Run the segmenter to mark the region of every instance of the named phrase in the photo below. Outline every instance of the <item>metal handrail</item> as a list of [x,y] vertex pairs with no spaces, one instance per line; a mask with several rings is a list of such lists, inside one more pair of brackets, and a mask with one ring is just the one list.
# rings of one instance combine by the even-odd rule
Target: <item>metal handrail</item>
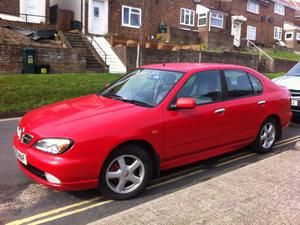
[[28,17],[34,17],[45,18],[46,19],[50,17],[48,16],[36,15],[32,14],[28,14],[20,13],[19,16],[22,17],[20,16],[25,16],[25,22],[28,23]]
[[[86,31],[86,35],[88,35],[91,39],[91,44],[93,47],[93,41],[94,41],[104,55],[104,62],[106,65],[107,61],[107,55],[106,53],[99,44],[96,40],[95,40],[93,35],[87,32]],[[81,26],[85,31],[86,29],[82,24]]]
[[275,60],[263,50],[256,45],[255,43],[248,39],[246,39],[247,41],[248,46],[251,44],[253,46],[257,49],[259,50],[261,56],[262,53],[266,56],[273,62]]

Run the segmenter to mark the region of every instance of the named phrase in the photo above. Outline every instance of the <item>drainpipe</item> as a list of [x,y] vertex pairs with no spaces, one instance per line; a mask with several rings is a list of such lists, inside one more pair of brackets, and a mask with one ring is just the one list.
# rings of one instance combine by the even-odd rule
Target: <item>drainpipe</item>
[[83,0],[81,0],[81,30],[83,33]]
[[143,64],[142,57],[143,53],[142,52],[143,43],[144,31],[144,24],[147,22],[143,19],[147,18],[146,16],[146,12],[145,1],[143,0],[141,0],[141,20],[139,37],[137,49],[137,53],[136,66],[138,67]]

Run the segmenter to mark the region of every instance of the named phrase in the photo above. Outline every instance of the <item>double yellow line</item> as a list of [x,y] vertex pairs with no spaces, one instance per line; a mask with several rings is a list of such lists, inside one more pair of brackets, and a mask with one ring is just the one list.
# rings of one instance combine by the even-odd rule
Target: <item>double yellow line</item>
[[[11,222],[5,225],[23,225],[21,224],[37,225],[49,222],[65,217],[75,214],[79,213],[104,205],[108,204],[113,202],[113,200],[107,200],[102,197],[97,197],[87,200],[49,211],[32,216],[22,219]],[[201,165],[196,167],[190,168],[161,178],[153,181],[151,185],[146,189],[148,190],[156,188],[167,184],[172,183],[191,176],[199,174],[205,171]],[[214,167],[220,167],[231,162],[250,157],[256,154],[251,152],[244,152],[222,159],[220,163]],[[286,145],[293,143],[300,140],[300,135],[280,141],[276,144],[274,148],[279,148]],[[70,209],[72,211],[66,211]]]

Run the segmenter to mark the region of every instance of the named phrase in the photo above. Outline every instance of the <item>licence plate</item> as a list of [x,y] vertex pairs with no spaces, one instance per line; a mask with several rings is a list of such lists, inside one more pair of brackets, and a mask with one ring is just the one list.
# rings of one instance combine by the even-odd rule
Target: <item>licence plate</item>
[[20,152],[19,150],[15,149],[14,150],[15,154],[18,160],[19,160],[25,165],[27,165],[27,159],[26,155]]
[[298,106],[298,101],[296,100],[292,100],[292,106]]

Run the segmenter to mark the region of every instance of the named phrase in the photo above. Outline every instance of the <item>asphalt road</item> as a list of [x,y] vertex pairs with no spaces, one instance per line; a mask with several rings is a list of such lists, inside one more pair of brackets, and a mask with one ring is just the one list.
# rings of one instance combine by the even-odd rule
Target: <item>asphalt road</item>
[[292,147],[297,140],[300,140],[300,125],[299,121],[295,121],[284,134],[282,139],[276,146],[272,153],[264,155],[259,155],[251,152],[247,149],[242,149],[235,152],[187,166],[164,172],[162,174],[161,178],[153,181],[148,189],[142,195],[135,199],[127,201],[118,202],[105,199],[95,190],[76,192],[61,192],[53,190],[37,184],[32,181],[23,174],[17,165],[16,160],[11,148],[12,142],[12,136],[18,124],[18,120],[0,121],[0,220],[0,224],[5,224],[11,222],[11,224],[55,224],[59,225],[68,224],[76,225],[89,223],[130,208],[190,186],[248,165],[282,152]]

